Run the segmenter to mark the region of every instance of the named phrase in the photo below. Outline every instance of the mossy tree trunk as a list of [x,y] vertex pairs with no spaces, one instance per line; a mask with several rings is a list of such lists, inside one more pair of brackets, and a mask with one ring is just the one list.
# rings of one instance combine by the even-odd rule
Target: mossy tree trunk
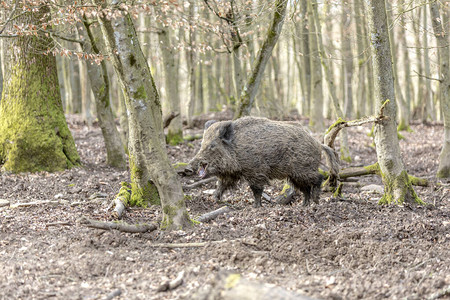
[[234,117],[236,119],[246,115],[249,115],[252,107],[267,63],[272,54],[273,49],[281,32],[286,14],[288,1],[284,0],[277,0],[275,4],[273,19],[270,27],[256,59],[251,72],[243,89],[237,104],[237,108]]
[[[53,55],[43,55],[46,50],[52,48],[52,40],[39,32],[36,36],[23,36],[6,40],[9,51],[5,54],[6,72],[4,80],[4,86],[0,108],[0,164],[3,170],[15,172],[60,171],[80,164],[80,159],[76,150],[74,141],[66,123],[58,84],[56,60]],[[24,12],[13,21],[18,24],[37,24],[50,21],[50,9],[45,5],[32,12]],[[12,30],[14,24],[10,24]]]
[[[100,66],[87,61],[86,66],[91,88],[94,95],[97,115],[98,120],[102,133],[104,139],[107,156],[106,161],[109,166],[125,169],[127,165],[125,152],[125,148],[115,123],[110,101],[110,91],[109,78],[105,61],[101,61]],[[88,21],[86,20],[81,25],[77,27],[80,35],[87,37],[87,42],[84,43],[83,48],[84,52],[100,54],[99,46],[97,45],[98,37],[98,33],[96,34]]]
[[395,99],[395,95],[393,71],[392,60],[387,21],[385,2],[377,0],[369,0],[365,2],[365,9],[368,19],[369,31],[373,55],[374,82],[376,103],[379,111],[383,107],[383,114],[389,118],[375,125],[375,142],[378,160],[384,185],[384,194],[380,202],[382,204],[401,204],[406,201],[411,202],[423,203],[417,196],[413,188],[403,164],[400,153],[400,149],[397,134],[396,119],[397,109]]
[[[172,30],[166,26],[158,33],[163,60],[164,70],[164,78],[167,102],[168,104],[168,109],[170,113],[181,113],[180,98],[178,84],[179,86],[179,54],[177,54],[173,47],[172,40]],[[167,142],[172,145],[176,145],[183,141],[182,120],[181,115],[172,120],[168,128]]]
[[[439,165],[437,173],[437,177],[444,178],[450,178],[450,72],[449,67],[450,69],[449,34],[447,28],[443,27],[443,23],[439,9],[441,5],[437,2],[429,3],[434,34],[437,40],[439,57],[439,71],[440,77],[439,88],[439,92],[443,115],[444,123],[444,136],[443,147],[439,157]],[[444,9],[447,9],[447,6],[443,5]]]
[[[184,197],[179,179],[168,158],[165,147],[165,138],[163,128],[161,106],[158,93],[149,67],[140,46],[131,16],[126,12],[122,17],[110,21],[100,16],[99,21],[105,40],[107,51],[112,60],[113,65],[124,93],[125,102],[129,118],[130,132],[129,146],[131,173],[132,178],[141,176],[146,180],[137,192],[145,193],[148,197],[151,192],[150,177],[157,188],[161,201],[163,216],[161,228],[166,229],[178,229],[190,226],[191,222],[185,206]],[[103,1],[97,0],[95,4],[106,5]],[[117,4],[115,0],[107,4]]]

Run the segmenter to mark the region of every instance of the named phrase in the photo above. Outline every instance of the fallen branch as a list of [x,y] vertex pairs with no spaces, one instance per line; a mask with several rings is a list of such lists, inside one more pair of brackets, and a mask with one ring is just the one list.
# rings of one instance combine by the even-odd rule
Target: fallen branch
[[44,226],[46,227],[57,226],[69,226],[74,225],[70,222],[56,222],[52,223],[48,223]]
[[165,282],[156,289],[157,292],[162,292],[172,290],[176,288],[182,284],[183,282],[184,275],[184,271],[181,271],[175,279],[171,281],[167,281]]
[[275,199],[275,202],[283,205],[287,205],[291,203],[295,194],[295,189],[288,184],[286,183],[283,188],[283,189],[280,193]]
[[449,295],[450,295],[450,285],[448,286],[447,286],[443,289],[431,295],[426,299],[430,300],[433,300],[438,299],[444,296]]
[[22,203],[18,203],[16,204],[10,205],[10,208],[19,208],[24,207],[37,206],[46,204],[55,205],[68,204],[69,202],[65,200],[44,200],[42,201],[38,201]]
[[360,119],[350,121],[346,121],[341,119],[339,119],[332,125],[328,129],[324,138],[324,144],[328,146],[334,150],[334,142],[340,130],[346,127],[358,126],[369,123],[379,123],[387,119],[388,117],[383,115],[384,109],[389,101],[388,99],[380,108],[380,112],[378,116],[372,116],[364,117]]
[[231,208],[227,206],[224,206],[218,209],[204,214],[198,217],[196,220],[203,223],[206,222],[210,221],[221,215],[229,212],[233,210]]
[[237,240],[219,240],[217,241],[200,242],[194,243],[168,243],[150,244],[146,245],[148,246],[158,248],[190,248],[203,247],[207,246],[211,244],[217,244],[236,241]]
[[134,225],[125,223],[113,222],[106,222],[89,219],[85,217],[81,217],[83,218],[79,219],[80,223],[81,224],[88,227],[93,228],[105,230],[111,230],[115,229],[121,232],[132,233],[141,233],[153,231],[157,229],[157,225],[153,224],[138,224]]
[[[367,166],[361,167],[354,167],[341,170],[342,171],[338,174],[341,180],[345,180],[351,177],[355,177],[369,175],[377,175],[381,176],[381,172],[378,163],[375,163],[375,164]],[[429,181],[426,179],[420,178],[410,175],[408,175],[409,179],[410,180],[412,185],[419,186],[429,186]]]
[[186,185],[182,187],[184,191],[192,189],[205,184],[216,181],[218,179],[215,177],[211,177],[206,179],[201,180],[189,185]]
[[173,119],[180,115],[180,113],[178,112],[171,112],[170,114],[164,117],[163,124],[163,128],[167,128],[170,124]]
[[116,218],[121,219],[126,208],[125,203],[129,203],[131,196],[131,188],[128,183],[122,181],[121,186],[119,192],[113,201],[113,202],[115,206],[113,213],[112,213]]
[[109,294],[107,296],[105,299],[106,300],[111,300],[116,297],[120,296],[122,293],[121,289],[117,289],[113,291]]

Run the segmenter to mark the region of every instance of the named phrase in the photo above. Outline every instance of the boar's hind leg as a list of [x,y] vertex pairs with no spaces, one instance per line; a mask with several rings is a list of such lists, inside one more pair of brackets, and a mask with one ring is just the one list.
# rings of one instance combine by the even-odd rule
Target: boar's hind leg
[[290,178],[290,180],[296,188],[302,192],[304,196],[303,204],[304,206],[308,206],[310,202],[311,198],[317,204],[319,199],[323,177],[320,173],[317,173],[317,176],[313,177],[314,178],[309,178],[309,180],[302,179],[298,179]]
[[254,205],[255,208],[261,207],[261,199],[263,191],[263,187],[252,185],[250,187],[254,195],[255,200]]

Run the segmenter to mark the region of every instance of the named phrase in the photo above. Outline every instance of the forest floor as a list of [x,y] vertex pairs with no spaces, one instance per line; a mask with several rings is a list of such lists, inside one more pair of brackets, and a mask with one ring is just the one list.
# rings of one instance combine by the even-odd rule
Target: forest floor
[[[318,299],[450,299],[450,181],[440,181],[435,178],[443,135],[443,125],[412,125],[412,132],[404,132],[400,143],[404,162],[409,174],[429,179],[430,187],[415,187],[416,193],[430,205],[381,206],[376,203],[382,195],[367,185],[382,185],[378,176],[359,177],[357,182],[344,184],[342,199],[333,199],[329,193],[322,193],[320,203],[305,207],[301,206],[301,197],[297,195],[293,204],[285,206],[264,202],[261,209],[252,208],[252,193],[245,184],[226,194],[225,199],[237,209],[186,231],[163,232],[158,230],[148,233],[135,234],[87,228],[78,222],[81,217],[102,220],[113,220],[109,204],[120,188],[120,182],[129,180],[128,172],[106,167],[105,151],[99,126],[89,128],[72,115],[68,119],[84,166],[58,173],[18,174],[0,174],[0,198],[14,204],[40,201],[39,205],[0,208],[0,299],[112,299],[114,295],[121,294],[116,299],[191,299],[194,294],[210,285],[219,272],[235,272],[252,282],[261,282],[278,286]],[[371,126],[349,128],[350,147],[354,162],[343,166],[361,166],[376,163],[376,153],[367,134]],[[192,218],[221,207],[210,196],[214,183],[186,192],[187,206]],[[145,209],[129,209],[123,219],[128,223],[159,222],[162,214],[158,207]],[[187,162],[200,147],[198,141],[167,148],[173,162]],[[184,270],[183,284],[176,289],[164,292],[155,291],[166,281],[173,279]],[[280,191],[283,182],[276,182],[265,191],[273,200]],[[154,247],[161,243],[201,243],[195,247]],[[194,177],[179,177],[185,185],[199,179]]]

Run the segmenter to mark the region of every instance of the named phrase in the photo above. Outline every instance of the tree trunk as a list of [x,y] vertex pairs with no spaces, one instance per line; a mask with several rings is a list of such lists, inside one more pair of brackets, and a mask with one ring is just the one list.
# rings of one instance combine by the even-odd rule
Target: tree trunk
[[[443,22],[439,11],[440,7],[438,2],[429,3],[434,34],[437,40],[438,49],[440,82],[439,83],[439,93],[442,109],[444,121],[444,134],[443,147],[439,157],[439,165],[437,173],[437,177],[442,178],[446,178],[450,177],[450,72],[449,68],[450,60],[450,53],[448,48],[449,42],[449,35],[448,31],[445,31],[445,22]],[[442,7],[446,9],[449,1],[444,1],[447,2]]]
[[[374,73],[375,95],[378,111],[384,106],[383,114],[389,118],[375,125],[375,140],[378,162],[380,166],[384,188],[384,194],[380,202],[383,204],[401,204],[405,202],[415,201],[418,203],[423,203],[416,194],[409,179],[401,158],[396,125],[396,107],[391,49],[389,39],[385,2],[377,0],[369,0],[365,2],[366,15],[368,17],[369,29],[371,40]],[[387,104],[385,102],[389,100]]]
[[[156,186],[161,200],[163,215],[161,229],[178,229],[187,227],[191,225],[184,201],[184,197],[179,179],[168,158],[165,148],[165,139],[163,129],[161,107],[157,90],[147,62],[142,52],[131,16],[127,13],[122,17],[110,21],[105,18],[99,17],[99,22],[103,32],[108,53],[111,58],[122,88],[124,92],[125,101],[129,118],[130,130],[129,150],[130,156],[131,176],[142,175],[150,175]],[[133,165],[134,162],[144,160],[143,164],[139,166]],[[148,193],[147,186],[136,192]],[[96,5],[102,5],[101,1],[97,0]],[[144,169],[136,169],[140,166]]]
[[[99,66],[88,61],[86,64],[87,69],[87,73],[92,91],[94,95],[98,121],[101,129],[105,144],[107,155],[106,163],[110,166],[122,169],[126,169],[127,164],[126,160],[125,149],[116,126],[110,103],[110,88],[108,75],[105,61],[101,61]],[[99,46],[97,45],[98,35],[95,35],[92,29],[87,21],[83,21],[83,27],[76,26],[80,36],[87,36],[88,41],[84,45],[84,52],[99,54]]]
[[[170,28],[166,27],[158,33],[163,60],[165,89],[166,93],[166,98],[168,105],[168,109],[170,113],[181,113],[180,98],[178,84],[179,86],[179,57],[173,47],[171,36],[172,32]],[[168,144],[172,145],[176,145],[183,141],[182,120],[181,115],[173,119],[168,128],[167,139]]]
[[[431,77],[430,58],[428,46],[428,31],[424,29],[426,29],[428,25],[428,13],[425,5],[423,11],[424,15],[423,16],[423,50],[424,68],[425,76]],[[425,97],[424,101],[426,101],[426,106],[428,107],[427,112],[432,121],[436,119],[435,107],[434,109],[432,90],[430,80],[426,79],[425,82]]]
[[188,106],[187,117],[187,121],[188,127],[193,127],[193,118],[195,110],[196,94],[196,76],[195,67],[196,57],[194,49],[195,45],[194,45],[196,38],[195,30],[191,24],[192,24],[194,17],[194,1],[190,0],[189,11],[189,22],[190,24],[188,33],[189,37],[189,41],[190,49],[187,49],[187,59],[186,57],[187,62],[189,78],[189,87],[190,93],[187,105]]
[[307,6],[307,1],[300,1],[301,9],[300,26],[301,47],[303,62],[303,68],[299,69],[299,73],[303,75],[304,81],[302,86],[303,96],[302,115],[309,115],[310,111],[311,97],[311,55],[309,39],[309,25],[308,18],[309,18]]
[[[343,113],[338,100],[334,83],[333,75],[331,72],[328,61],[326,58],[325,51],[323,43],[321,27],[317,9],[317,2],[313,2],[313,16],[315,27],[317,34],[317,38],[320,58],[324,70],[325,80],[328,86],[329,92],[332,99],[335,114],[338,119],[344,120],[345,118],[344,113]],[[347,161],[351,161],[351,157],[349,151],[347,130],[342,130],[340,133],[341,159]]]
[[[8,49],[20,49],[20,51],[9,51],[5,53],[6,72],[4,80],[4,86],[0,109],[0,164],[3,164],[2,169],[14,172],[60,171],[80,164],[80,160],[71,134],[68,128],[64,115],[57,75],[56,58],[52,55],[44,55],[43,53],[52,48],[52,40],[39,32],[37,36],[25,35],[15,38],[8,39],[7,44]],[[13,22],[21,24],[36,24],[40,22],[49,22],[50,11],[48,6],[42,5],[37,11],[31,12],[24,10]],[[9,29],[12,30],[14,24],[8,24]]]
[[399,5],[400,25],[400,30],[398,39],[403,51],[402,60],[402,64],[404,68],[404,76],[405,100],[402,105],[406,106],[403,109],[403,113],[400,120],[399,126],[398,130],[409,130],[410,117],[411,111],[411,104],[413,101],[413,88],[411,82],[410,60],[409,57],[408,44],[406,38],[406,27],[404,7],[404,0],[400,0],[398,4]]
[[394,84],[395,88],[395,93],[397,100],[397,104],[399,108],[399,118],[400,122],[398,126],[398,130],[407,130],[409,127],[409,112],[407,109],[406,101],[403,94],[400,84],[398,74],[399,76],[397,65],[397,58],[398,54],[397,47],[394,36],[394,29],[392,17],[393,12],[392,9],[392,5],[389,0],[387,3],[388,7],[387,16],[387,21],[390,29],[389,32],[389,38],[391,42],[391,52],[393,71]]
[[363,28],[365,24],[363,20],[362,9],[362,0],[354,0],[354,10],[356,33],[356,43],[357,49],[358,67],[358,77],[356,91],[356,100],[357,104],[356,111],[356,117],[359,118],[367,114],[366,107],[367,109],[366,88],[366,69],[367,61],[365,53],[364,40]]
[[[316,54],[320,51],[318,51],[318,47],[317,34],[310,34],[310,50],[312,55],[311,62],[311,95],[312,93],[310,117],[309,125],[314,132],[323,132],[325,128],[323,116],[323,92],[322,69],[320,57]],[[308,1],[308,9],[310,17],[309,19],[310,28],[314,32],[319,32],[315,25],[313,14],[318,14],[317,9],[317,1]],[[311,3],[314,2],[314,5]]]
[[280,34],[283,26],[288,1],[282,0],[277,0],[275,4],[275,9],[271,25],[267,33],[266,38],[259,52],[251,73],[247,80],[247,82],[240,96],[234,118],[236,119],[245,115],[249,115],[264,72],[266,64],[270,57]]
[[346,118],[351,119],[353,112],[353,95],[352,91],[353,71],[353,56],[351,44],[351,38],[350,38],[352,34],[351,29],[351,9],[349,3],[342,3],[342,12],[341,16],[342,30],[342,50],[344,58],[345,89],[344,112]]

